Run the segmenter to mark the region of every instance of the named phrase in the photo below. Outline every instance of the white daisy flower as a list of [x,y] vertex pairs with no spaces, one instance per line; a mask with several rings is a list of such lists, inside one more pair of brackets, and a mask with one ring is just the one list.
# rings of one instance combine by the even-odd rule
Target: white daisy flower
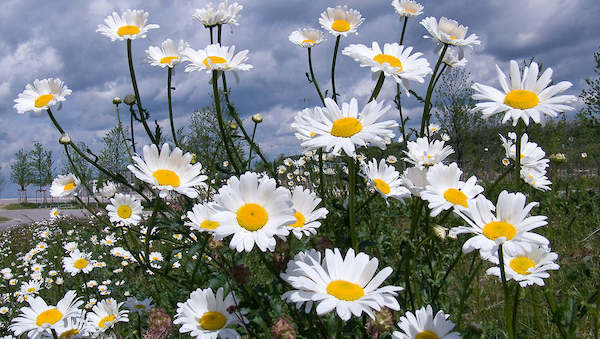
[[465,67],[468,61],[466,58],[454,49],[449,48],[444,55],[442,62],[446,64],[448,66],[453,68],[460,67]]
[[181,56],[184,50],[188,48],[188,44],[184,40],[180,40],[177,46],[175,44],[170,38],[162,42],[161,47],[155,46],[150,46],[145,52],[148,57],[148,62],[153,66],[157,66],[162,68],[167,67],[172,68],[181,61]]
[[353,9],[348,9],[348,7],[344,5],[345,6],[337,6],[334,8],[328,7],[326,11],[322,13],[319,19],[319,22],[323,29],[327,30],[330,33],[335,36],[339,36],[341,35],[345,37],[352,33],[357,34],[357,29],[362,23],[364,19],[358,11]]
[[427,138],[423,137],[418,139],[415,141],[409,141],[407,144],[408,151],[403,151],[408,157],[404,158],[405,161],[419,167],[428,166],[432,166],[443,161],[445,158],[454,153],[453,149],[449,146],[444,146],[444,141],[436,140],[429,142]]
[[412,167],[405,169],[401,177],[402,183],[409,190],[411,194],[415,196],[420,197],[422,192],[428,184],[427,178],[428,168],[426,167]]
[[311,48],[319,44],[324,41],[324,33],[319,30],[311,28],[304,28],[299,30],[293,31],[288,37],[291,42],[301,47]]
[[[545,173],[550,161],[549,159],[544,159],[545,155],[544,150],[535,143],[529,142],[527,134],[523,134],[521,139],[520,160],[521,166],[541,173]],[[516,157],[516,143],[513,143],[513,140],[509,138],[507,139],[500,135],[501,140],[507,157],[515,161]]]
[[236,2],[229,4],[227,0],[219,3],[218,10],[222,14],[221,23],[224,24],[232,24],[236,26],[239,26],[238,20],[240,17],[239,13],[244,7]]
[[238,178],[234,177],[230,178],[228,184],[219,189],[220,202],[213,220],[219,222],[219,227],[214,231],[215,240],[221,240],[229,235],[233,235],[229,245],[231,249],[235,249],[239,252],[243,251],[250,252],[256,243],[261,251],[273,251],[276,243],[274,236],[278,236],[283,239],[290,233],[286,226],[295,222],[294,212],[289,190],[283,187],[276,187],[276,181],[266,176],[259,178],[256,173],[247,172]]
[[163,255],[159,252],[152,252],[150,253],[149,254],[149,260],[154,263],[163,261]]
[[57,78],[40,79],[34,80],[33,85],[27,84],[24,91],[19,94],[17,99],[14,100],[15,104],[14,107],[20,115],[28,111],[32,111],[36,112],[48,109],[48,108],[66,100],[66,96],[70,95],[72,92],[64,83],[64,82]]
[[128,165],[128,169],[139,179],[145,182],[152,184],[154,188],[160,190],[160,197],[165,198],[170,190],[187,196],[192,199],[198,197],[198,192],[195,186],[206,187],[204,182],[208,177],[205,175],[201,175],[202,165],[198,162],[191,164],[193,156],[190,152],[183,154],[182,149],[176,148],[171,153],[168,143],[164,143],[159,154],[158,148],[153,144],[149,146],[147,145],[143,147],[143,159],[136,155],[133,159],[136,165]]
[[226,1],[224,1],[215,8],[213,4],[209,3],[204,7],[200,9],[196,9],[192,17],[196,20],[200,22],[206,27],[213,27],[218,25],[227,24],[240,25],[237,21],[239,17],[239,12],[244,8],[236,2],[230,4]]
[[110,199],[110,203],[106,207],[110,221],[118,225],[130,226],[131,225],[137,225],[141,220],[142,211],[143,209],[140,200],[136,199],[133,195],[117,193],[114,197]]
[[39,294],[39,290],[41,289],[41,281],[39,280],[31,280],[27,282],[23,282],[20,287],[20,290],[22,294],[27,295]]
[[407,312],[400,319],[398,326],[402,332],[398,331],[394,331],[392,335],[394,339],[459,339],[462,338],[458,332],[451,332],[456,325],[448,319],[449,315],[440,310],[434,316],[432,306],[428,305],[419,309],[414,314],[411,312]]
[[[184,224],[197,231],[204,232],[212,233],[220,226],[219,222],[214,220],[214,215],[218,212],[214,209],[218,206],[218,203],[209,203],[207,204],[197,204],[192,207],[192,210],[187,212],[187,217],[190,221]],[[212,198],[216,201],[220,200],[219,199],[218,194]]]
[[153,300],[152,297],[147,298],[143,300],[139,300],[135,297],[129,297],[126,299],[125,306],[131,311],[140,314],[147,312],[152,308],[155,306],[152,303]]
[[339,154],[342,149],[348,156],[355,157],[355,146],[365,146],[372,144],[382,149],[386,149],[385,138],[394,138],[393,129],[399,125],[393,120],[375,122],[389,110],[390,106],[383,107],[383,101],[378,102],[374,100],[367,104],[359,114],[357,100],[353,97],[349,103],[342,103],[341,108],[331,98],[325,98],[325,108],[315,107],[315,118],[306,117],[307,121],[313,124],[315,135],[311,138],[302,142],[302,146],[310,150],[324,148],[324,151]]
[[69,253],[69,256],[66,256],[62,259],[64,271],[71,274],[73,276],[81,272],[86,273],[86,274],[92,271],[95,265],[94,261],[91,260],[91,254],[79,251],[78,249],[75,249]]
[[383,306],[398,311],[400,307],[395,297],[402,287],[390,286],[379,287],[383,282],[393,271],[391,267],[384,268],[375,276],[379,261],[375,258],[371,258],[362,252],[355,255],[354,249],[349,249],[344,259],[337,248],[332,251],[327,248],[323,262],[319,258],[300,252],[288,265],[287,274],[280,274],[295,290],[286,293],[282,296],[286,301],[295,303],[298,308],[305,302],[319,302],[316,308],[317,314],[321,316],[336,309],[338,316],[345,321],[349,320],[352,315],[359,317],[364,312],[374,319],[373,309],[379,311]]
[[[539,204],[535,201],[525,205],[526,199],[525,195],[521,193],[510,193],[502,191],[495,206],[482,195],[471,201],[467,211],[458,213],[470,226],[455,227],[450,231],[454,234],[468,233],[475,234],[463,244],[463,252],[469,253],[476,249],[480,250],[481,255],[485,260],[502,244],[504,250],[513,253],[521,249],[528,250],[537,245],[546,246],[550,243],[545,237],[529,231],[547,224],[547,216],[529,216],[530,211]],[[496,209],[496,216],[492,213]]]
[[473,175],[465,182],[459,180],[462,173],[455,162],[447,166],[441,163],[435,165],[428,170],[427,177],[428,184],[425,189],[421,194],[421,198],[429,202],[428,206],[431,210],[431,216],[436,217],[441,211],[453,208],[456,210],[467,210],[472,199],[483,192],[483,187],[477,185],[477,178]]
[[59,329],[65,320],[69,318],[78,318],[81,313],[80,306],[84,303],[76,297],[76,291],[70,290],[64,296],[55,306],[48,305],[41,297],[31,298],[27,300],[30,306],[21,308],[21,312],[20,316],[13,319],[9,328],[17,337],[26,332],[29,338],[38,338],[49,330],[54,329]]
[[377,159],[372,159],[369,163],[362,163],[360,175],[367,179],[370,185],[387,201],[388,197],[403,201],[404,198],[410,197],[411,193],[408,189],[402,186],[402,180],[400,179],[400,175],[393,166],[388,166],[385,159],[381,159],[378,165]]
[[[557,270],[561,267],[554,262],[558,259],[558,255],[545,246],[535,246],[529,250],[521,250],[514,253],[507,251],[503,252],[505,271],[507,280],[515,280],[523,287],[534,285],[544,286],[544,279],[550,276],[547,271],[552,270]],[[496,266],[490,268],[485,272],[489,275],[494,275],[500,278],[501,276],[500,267]],[[499,261],[497,253],[488,259],[499,266]]]
[[[321,113],[321,109],[316,107],[312,109],[306,108],[294,116],[294,121],[291,126],[295,131],[296,138],[302,142],[309,140],[317,134],[318,130],[314,121],[318,121]],[[289,167],[291,164],[289,165],[285,164]]]
[[554,117],[560,112],[570,111],[575,109],[568,105],[576,102],[577,98],[572,95],[556,95],[566,90],[572,86],[571,82],[563,81],[548,87],[551,82],[552,69],[548,67],[538,79],[539,68],[537,63],[532,62],[529,67],[525,67],[522,78],[517,61],[511,60],[510,65],[510,83],[500,68],[496,65],[497,72],[502,91],[492,87],[476,83],[472,87],[477,93],[473,95],[473,99],[484,101],[476,104],[475,110],[481,111],[484,118],[495,114],[504,112],[503,123],[511,119],[513,120],[513,125],[517,125],[519,119],[522,119],[528,126],[530,117],[534,122],[539,123],[544,114]]
[[246,318],[230,311],[233,309],[238,309],[238,305],[233,293],[229,293],[225,298],[223,288],[218,288],[216,296],[210,287],[206,289],[198,289],[191,293],[189,298],[185,302],[177,304],[177,313],[173,322],[175,324],[182,325],[179,331],[181,333],[186,333],[191,332],[190,335],[196,338],[219,338],[232,339],[239,338],[239,334],[233,329],[227,327],[241,324],[247,322]]
[[[297,253],[292,260],[288,262],[285,272],[280,274],[282,278],[293,286],[297,285],[299,281],[305,278],[302,269],[301,264],[312,266],[314,262],[321,263],[321,253],[313,248],[306,251]],[[306,297],[305,292],[313,293],[309,291],[299,290],[293,290],[282,293],[281,299],[289,303],[295,303],[298,310],[304,305],[305,313],[309,313],[312,309],[313,301]]]
[[78,248],[78,244],[75,242],[69,242],[63,245],[63,249],[68,252],[71,252]]
[[147,24],[147,21],[149,14],[143,10],[134,10],[128,9],[120,15],[118,13],[114,12],[104,20],[105,25],[101,24],[98,27],[96,31],[109,38],[113,41],[132,39],[145,38],[148,31],[151,29],[159,28],[160,26],[156,24]]
[[440,125],[434,123],[430,123],[432,124],[429,124],[428,129],[429,135],[432,135],[440,131],[441,128]]
[[293,233],[296,238],[301,239],[303,235],[307,236],[316,234],[318,229],[321,225],[320,219],[325,219],[328,213],[327,209],[323,207],[316,209],[321,200],[316,194],[308,189],[304,190],[302,186],[296,186],[293,191],[292,194],[293,209],[295,210],[294,216],[297,220],[286,227]]
[[116,184],[110,181],[106,181],[103,185],[99,191],[100,191],[100,195],[105,198],[111,198],[115,195],[117,191],[117,187]]
[[[410,95],[408,90],[409,86],[409,80],[424,83],[424,77],[432,72],[427,60],[421,57],[422,53],[418,52],[411,55],[413,48],[404,46],[397,43],[385,43],[382,51],[377,42],[373,42],[371,48],[361,44],[352,44],[342,50],[342,54],[346,55],[359,62],[361,67],[370,67],[372,72],[383,72],[387,76],[392,76],[397,83],[401,85],[406,94]],[[373,74],[374,78],[379,74]]]
[[530,168],[525,167],[520,170],[520,177],[528,184],[534,188],[541,191],[546,191],[551,190],[550,184],[552,184],[550,180],[545,176],[545,171],[541,172]]
[[53,220],[58,219],[60,216],[60,212],[58,208],[52,208],[50,212],[49,213],[50,219]]
[[101,301],[94,305],[91,312],[87,312],[86,318],[89,325],[98,333],[103,333],[114,326],[117,322],[129,322],[128,310],[120,309],[124,302],[118,303],[114,298],[110,298]]
[[[88,330],[88,325],[84,318],[82,314],[75,317],[65,318],[63,321],[57,324],[58,325],[55,330],[59,339],[79,339],[90,338],[91,334]],[[45,339],[50,339],[54,337],[50,334],[46,333],[43,337]]]
[[213,70],[222,71],[229,71],[233,72],[240,71],[247,71],[253,68],[252,65],[243,63],[247,60],[248,50],[244,50],[236,54],[235,54],[235,46],[228,47],[217,44],[212,44],[203,49],[195,50],[191,48],[185,49],[182,54],[182,60],[189,62],[185,68],[185,72],[201,71],[206,70],[206,72],[210,74]]
[[72,174],[70,173],[66,175],[58,175],[53,181],[51,185],[50,191],[51,197],[68,197],[72,196],[76,194],[79,188],[80,180]]
[[386,159],[386,160],[388,163],[393,164],[397,163],[397,157],[396,157],[393,155],[389,155]]
[[460,55],[462,56],[462,49],[465,47],[471,47],[475,45],[480,45],[477,34],[472,34],[467,37],[468,27],[459,24],[457,21],[443,17],[439,18],[439,23],[435,17],[427,17],[420,22],[431,35],[432,36],[423,36],[426,38],[431,38],[438,43],[446,44],[455,46],[459,48]]
[[420,4],[412,0],[393,0],[391,4],[399,15],[403,17],[415,17],[422,14],[424,7]]

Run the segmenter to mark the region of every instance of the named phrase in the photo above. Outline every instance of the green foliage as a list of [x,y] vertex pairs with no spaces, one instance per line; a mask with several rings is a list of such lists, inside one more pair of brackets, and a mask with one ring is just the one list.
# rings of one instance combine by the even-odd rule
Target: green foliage
[[11,172],[10,176],[12,182],[20,186],[23,191],[27,185],[33,181],[31,168],[27,156],[27,152],[22,149],[15,153],[15,160],[11,166]]
[[40,190],[45,186],[51,184],[53,179],[53,167],[54,161],[52,157],[52,152],[45,150],[42,144],[38,142],[34,142],[32,150],[27,154],[30,169],[31,171],[31,184],[38,186]]
[[590,78],[586,79],[587,88],[583,89],[579,96],[585,105],[578,115],[580,118],[593,125],[600,128],[600,121],[600,50],[594,54],[594,59],[595,63],[594,68],[594,73],[597,75],[596,78]]
[[[126,167],[130,162],[126,149],[127,145],[123,139],[121,131],[118,126],[109,130],[103,138],[103,148],[98,157],[98,163],[111,172],[122,174],[127,171]],[[104,173],[99,172],[99,178],[102,180],[108,179]],[[124,132],[127,138],[128,133]]]

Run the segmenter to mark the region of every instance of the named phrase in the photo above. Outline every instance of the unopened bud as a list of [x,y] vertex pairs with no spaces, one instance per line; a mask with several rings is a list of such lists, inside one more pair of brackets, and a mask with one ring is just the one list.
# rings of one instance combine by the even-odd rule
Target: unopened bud
[[231,122],[230,125],[230,129],[235,130],[239,127],[238,126],[235,122]]
[[112,102],[114,105],[118,105],[121,104],[122,101],[120,97],[114,97],[112,101]]
[[255,122],[257,124],[262,122],[263,120],[263,118],[261,114],[257,113],[258,114],[254,114],[252,117],[253,122]]
[[217,240],[213,237],[211,237],[208,242],[208,245],[207,245],[209,249],[214,250],[218,249],[222,247],[222,242],[218,240]]
[[63,133],[59,139],[59,143],[65,145],[70,144],[72,140],[71,140],[70,136],[66,133]]
[[433,228],[433,232],[438,239],[443,240],[446,238],[447,234],[447,230],[446,228],[439,225],[435,225]]
[[134,95],[129,94],[125,96],[124,101],[125,104],[130,106],[135,104],[136,103],[136,99]]
[[553,154],[549,157],[551,161],[552,162],[559,164],[557,163],[564,163],[567,161],[566,156],[562,153],[555,153],[557,154]]

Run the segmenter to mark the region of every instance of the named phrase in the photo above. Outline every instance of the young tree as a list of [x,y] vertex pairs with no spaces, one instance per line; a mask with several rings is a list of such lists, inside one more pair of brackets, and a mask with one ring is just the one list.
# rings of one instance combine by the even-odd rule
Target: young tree
[[15,153],[15,160],[11,167],[11,172],[10,177],[12,182],[20,186],[21,191],[25,191],[26,186],[30,184],[32,179],[32,175],[27,156],[27,152],[22,149]]
[[600,125],[600,49],[594,53],[594,58],[595,64],[594,73],[597,75],[596,78],[590,78],[586,79],[587,88],[582,90],[580,97],[585,105],[578,115],[584,121],[595,126]]
[[53,179],[53,171],[52,167],[53,165],[52,152],[44,149],[42,144],[38,142],[34,142],[33,148],[28,154],[29,160],[29,164],[31,171],[32,179],[31,183],[37,185],[40,191],[47,185],[51,184]]
[[[121,131],[118,126],[109,130],[103,138],[104,146],[98,158],[98,163],[112,173],[120,173],[122,174],[127,171],[127,166],[130,162],[127,152],[125,142],[123,139]],[[100,173],[100,179],[107,179],[104,174]],[[126,139],[129,133],[125,132]]]

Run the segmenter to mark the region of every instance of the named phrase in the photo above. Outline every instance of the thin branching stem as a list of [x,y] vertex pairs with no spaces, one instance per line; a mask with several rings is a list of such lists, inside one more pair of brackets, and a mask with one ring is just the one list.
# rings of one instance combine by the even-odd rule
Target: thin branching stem
[[431,99],[434,88],[435,79],[436,79],[437,72],[442,62],[444,56],[448,48],[449,44],[445,44],[440,54],[430,79],[430,83],[429,83],[425,100],[423,113],[422,115],[420,132],[420,136],[425,136],[425,130],[426,122],[429,121],[429,116],[431,108]]
[[233,154],[229,144],[227,141],[228,140],[225,128],[222,114],[221,109],[220,101],[220,97],[218,89],[218,71],[212,71],[212,80],[213,94],[215,105],[220,134],[224,144],[227,155],[230,160],[233,167],[237,175],[242,174],[233,156]]
[[333,100],[337,103],[337,94],[335,84],[335,70],[337,58],[337,54],[338,52],[341,35],[338,35],[336,39],[332,61],[331,74],[332,95]]
[[142,122],[143,126],[151,141],[153,143],[158,146],[158,141],[150,130],[146,120],[147,120],[146,111],[143,109],[140,96],[135,74],[133,63],[132,52],[131,45],[132,47],[132,40],[127,38],[127,52],[128,60],[130,75],[135,96],[139,114],[140,114],[140,121]]

